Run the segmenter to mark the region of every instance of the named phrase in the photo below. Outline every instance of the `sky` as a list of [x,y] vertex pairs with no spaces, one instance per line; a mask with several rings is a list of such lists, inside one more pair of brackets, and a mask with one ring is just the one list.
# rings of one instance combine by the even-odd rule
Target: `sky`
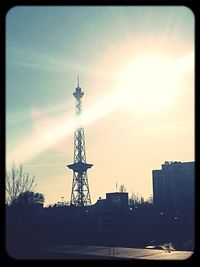
[[65,201],[70,201],[73,173],[65,166],[73,162],[73,142],[75,101],[73,94],[77,85],[77,75],[80,79],[80,86],[84,92],[82,100],[87,162],[94,165],[88,172],[88,179],[92,203],[96,202],[99,197],[105,198],[105,192],[116,192],[123,183],[130,197],[133,192],[147,199],[152,194],[152,170],[160,169],[164,161],[194,161],[194,16],[191,10],[184,6],[33,6],[18,6],[9,10],[6,17],[6,167],[8,171],[12,164],[22,163],[26,172],[35,176],[37,186],[36,191],[45,194],[45,205],[60,202],[63,196]]

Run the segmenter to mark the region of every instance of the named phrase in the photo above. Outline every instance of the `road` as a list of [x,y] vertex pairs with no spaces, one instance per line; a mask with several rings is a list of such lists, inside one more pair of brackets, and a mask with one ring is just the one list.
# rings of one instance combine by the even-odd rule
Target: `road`
[[45,259],[47,257],[58,259],[60,258],[73,259],[104,259],[133,259],[156,260],[184,260],[190,257],[194,253],[191,251],[171,251],[170,253],[165,250],[155,249],[146,249],[134,248],[114,247],[92,246],[67,245],[62,245],[48,244],[40,248],[38,251],[41,259],[43,254]]

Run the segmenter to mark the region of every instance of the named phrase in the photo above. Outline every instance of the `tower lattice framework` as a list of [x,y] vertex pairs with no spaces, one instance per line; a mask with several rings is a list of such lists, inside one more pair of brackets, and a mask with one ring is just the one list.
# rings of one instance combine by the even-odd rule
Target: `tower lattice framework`
[[81,118],[82,108],[82,101],[81,101],[84,94],[84,93],[79,86],[79,79],[78,81],[78,85],[73,95],[75,98],[75,112],[76,124],[76,128],[74,132],[74,163],[66,166],[68,167],[68,168],[73,170],[73,178],[71,196],[70,205],[80,206],[84,206],[91,205],[91,200],[90,196],[88,180],[87,175],[87,169],[92,167],[94,165],[86,163],[85,140],[84,133],[84,129]]

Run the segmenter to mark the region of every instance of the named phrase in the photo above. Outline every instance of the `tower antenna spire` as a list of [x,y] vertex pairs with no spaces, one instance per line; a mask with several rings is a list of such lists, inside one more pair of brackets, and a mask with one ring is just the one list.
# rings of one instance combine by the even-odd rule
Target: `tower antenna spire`
[[77,76],[78,86],[79,89],[79,76]]

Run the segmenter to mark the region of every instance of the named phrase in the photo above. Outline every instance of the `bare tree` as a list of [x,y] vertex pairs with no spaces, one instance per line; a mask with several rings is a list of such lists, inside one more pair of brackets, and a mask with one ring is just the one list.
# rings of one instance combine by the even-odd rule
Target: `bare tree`
[[25,191],[27,192],[20,193],[18,197],[11,203],[14,204],[43,204],[45,199],[43,194],[41,193],[37,193],[30,191]]
[[126,192],[126,189],[123,183],[121,186],[120,184],[119,191],[120,192],[122,192],[120,193]]
[[129,206],[133,207],[136,206],[141,205],[139,204],[144,203],[144,198],[137,193],[136,194],[133,192],[132,191],[131,197],[129,199]]
[[147,202],[150,204],[153,204],[153,196],[151,194],[148,199],[147,198]]
[[35,181],[35,176],[30,177],[29,173],[24,172],[23,167],[23,166],[21,163],[17,168],[14,163],[9,171],[6,171],[6,187],[7,199],[8,203],[12,203],[20,194],[25,192],[28,191],[32,191],[34,190],[36,186]]

